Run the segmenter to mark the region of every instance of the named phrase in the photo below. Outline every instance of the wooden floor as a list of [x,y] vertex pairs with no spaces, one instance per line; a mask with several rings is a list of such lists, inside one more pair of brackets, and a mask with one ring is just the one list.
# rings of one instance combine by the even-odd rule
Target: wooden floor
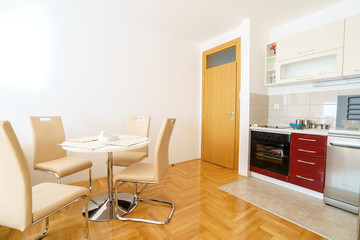
[[[198,160],[176,164],[170,168],[170,172],[164,177],[160,184],[147,186],[140,195],[145,198],[153,198],[173,202],[176,209],[170,223],[161,226],[143,223],[129,222],[124,222],[117,220],[106,222],[90,222],[90,232],[89,239],[217,239],[324,239],[318,235],[227,193],[217,188],[220,186],[243,177],[233,171]],[[84,221],[81,214],[82,201],[64,209],[50,217],[50,225],[46,239],[82,239],[84,230]],[[42,232],[45,223],[40,223],[23,232],[0,226],[0,239],[32,239]],[[169,209],[165,207],[151,206],[138,207],[132,216],[136,217],[165,218]],[[106,178],[93,180],[93,196],[106,193]],[[131,185],[120,186],[121,190],[131,192]],[[86,181],[74,185],[86,186]]]

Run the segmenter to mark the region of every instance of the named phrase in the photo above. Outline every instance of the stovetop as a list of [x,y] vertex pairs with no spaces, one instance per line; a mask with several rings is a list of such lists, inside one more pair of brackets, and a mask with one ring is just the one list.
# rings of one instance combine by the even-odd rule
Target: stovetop
[[283,129],[290,129],[291,127],[290,126],[282,125],[267,125],[264,127],[268,128]]

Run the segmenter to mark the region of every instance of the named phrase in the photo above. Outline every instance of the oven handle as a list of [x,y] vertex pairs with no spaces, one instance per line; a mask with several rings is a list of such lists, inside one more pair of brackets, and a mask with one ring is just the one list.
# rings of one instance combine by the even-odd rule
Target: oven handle
[[284,148],[288,147],[285,145],[290,143],[283,144],[285,143],[270,142],[266,140],[264,141],[260,141],[256,139],[254,139],[253,138],[252,143],[257,144],[258,144],[274,147]]
[[354,145],[343,144],[331,143],[332,142],[328,143],[332,146],[336,147],[340,147],[351,148],[360,149],[360,146],[358,144]]

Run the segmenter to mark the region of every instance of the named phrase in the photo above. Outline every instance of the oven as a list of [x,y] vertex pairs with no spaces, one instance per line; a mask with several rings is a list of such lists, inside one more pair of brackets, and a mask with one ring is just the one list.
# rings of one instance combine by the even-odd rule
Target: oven
[[250,166],[250,170],[253,172],[259,173],[270,177],[285,181],[288,181],[289,166],[290,152],[290,133],[276,133],[272,132],[252,131],[251,134],[251,147]]

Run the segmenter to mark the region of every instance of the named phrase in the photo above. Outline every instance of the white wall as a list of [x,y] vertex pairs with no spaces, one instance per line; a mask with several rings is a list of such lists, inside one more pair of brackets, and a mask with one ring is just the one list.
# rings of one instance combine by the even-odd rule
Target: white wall
[[239,174],[246,175],[248,174],[249,137],[249,110],[250,76],[250,19],[245,19],[242,23],[240,27],[224,34],[216,38],[205,43],[201,44],[201,52],[205,51],[212,48],[237,38],[241,37],[241,90],[239,94],[240,100],[240,117],[239,156],[238,163],[239,161],[238,170]]
[[264,62],[265,56],[265,51],[264,51],[266,43],[267,35],[267,29],[264,29],[263,24],[264,19],[252,18],[251,20],[250,37],[251,35],[250,53],[251,51],[250,58],[250,93],[265,94],[267,93],[267,89],[264,85],[264,78],[265,66]]
[[[151,139],[150,156],[152,156],[158,132],[164,116],[176,117],[177,121],[170,144],[170,159],[171,163],[200,158],[200,111],[201,77],[200,47],[193,43],[134,23],[121,13],[121,3],[102,4],[98,5],[93,1],[86,3],[70,1],[31,1],[19,4],[12,1],[3,1],[0,5],[0,120],[10,120],[24,150],[32,170],[32,143],[31,130],[28,117],[32,115],[62,115],[67,138],[98,134],[102,130],[112,133],[120,133],[124,132],[128,115],[151,115],[150,135]],[[69,154],[73,155],[87,157],[93,161],[93,178],[106,176],[106,154]],[[54,181],[54,177],[31,170],[32,183],[36,184],[42,181]],[[87,172],[83,172],[64,178],[64,182],[73,182],[87,179]]]
[[[270,30],[268,35],[269,41],[267,42],[273,42],[279,39],[305,31],[322,25],[360,13],[360,0],[347,0],[330,7],[322,10],[310,15],[301,18]],[[311,84],[305,84],[289,86],[284,86],[268,87],[268,94],[271,95],[292,93],[303,92],[309,92],[326,91],[348,89],[356,88],[360,88],[360,84],[352,84],[340,85],[324,87],[316,87]]]

